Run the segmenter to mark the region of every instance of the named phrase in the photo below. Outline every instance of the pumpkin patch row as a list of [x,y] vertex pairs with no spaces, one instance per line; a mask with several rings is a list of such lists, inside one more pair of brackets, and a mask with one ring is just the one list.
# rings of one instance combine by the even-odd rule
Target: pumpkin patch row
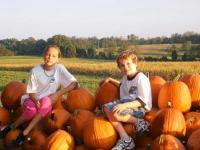
[[[20,148],[27,150],[43,150],[41,149],[53,150],[110,150],[116,142],[119,137],[112,125],[104,115],[101,110],[101,106],[104,104],[119,98],[119,89],[111,83],[106,83],[98,87],[95,95],[86,88],[80,88],[72,91],[65,96],[58,98],[57,102],[53,105],[53,109],[51,113],[40,122],[31,132],[27,137]],[[163,149],[180,150],[184,149],[195,150],[199,150],[200,148],[200,135],[200,113],[198,112],[200,109],[200,75],[186,75],[176,81],[165,81],[161,76],[154,76],[150,77],[150,81],[152,90],[152,102],[153,106],[152,110],[145,115],[145,119],[150,122],[150,134],[136,135],[134,126],[131,124],[123,124],[126,131],[130,136],[134,137],[136,145],[136,149],[146,149],[159,150]],[[25,92],[26,86],[24,83],[17,81],[10,81],[4,88],[1,95],[1,102],[3,106],[0,109],[0,128],[2,128],[8,124],[16,120],[19,115],[21,115],[20,98]],[[0,149],[5,149],[13,148],[11,142],[21,131],[17,129],[9,132],[3,140],[1,140]],[[19,127],[23,130],[27,125],[26,123]]]

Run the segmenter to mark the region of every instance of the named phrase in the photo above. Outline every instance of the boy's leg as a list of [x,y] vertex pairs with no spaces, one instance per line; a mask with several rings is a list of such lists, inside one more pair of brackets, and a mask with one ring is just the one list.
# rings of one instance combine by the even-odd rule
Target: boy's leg
[[119,134],[120,135],[120,139],[118,140],[116,144],[112,149],[113,150],[120,150],[129,149],[133,149],[135,146],[133,139],[130,137],[128,135],[123,127],[123,125],[112,115],[114,114],[107,109],[109,108],[104,107],[104,111],[110,122],[111,122],[113,126]]

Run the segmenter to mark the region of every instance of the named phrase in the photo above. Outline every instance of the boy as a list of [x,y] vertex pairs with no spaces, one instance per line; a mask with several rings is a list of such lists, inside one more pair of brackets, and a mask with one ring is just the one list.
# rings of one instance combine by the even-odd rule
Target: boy
[[117,144],[111,149],[114,150],[126,150],[133,149],[135,146],[133,139],[127,135],[121,123],[122,122],[127,122],[135,124],[136,132],[140,134],[148,129],[149,123],[143,119],[143,117],[147,111],[151,110],[152,104],[151,91],[149,79],[142,73],[137,71],[137,57],[132,51],[126,50],[128,51],[123,51],[118,57],[116,61],[117,61],[118,68],[119,68],[123,76],[121,83],[120,82],[114,79],[110,78],[108,78],[102,82],[109,82],[116,85],[120,87],[120,99],[109,103],[105,104],[103,108],[106,115],[113,125],[116,130],[119,134],[120,138],[117,142]]

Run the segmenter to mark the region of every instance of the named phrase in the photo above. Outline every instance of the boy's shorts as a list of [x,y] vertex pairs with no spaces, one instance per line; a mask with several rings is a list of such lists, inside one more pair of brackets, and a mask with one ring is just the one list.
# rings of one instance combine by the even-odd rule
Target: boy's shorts
[[43,117],[49,114],[50,114],[50,113],[52,109],[52,103],[50,98],[46,96],[47,97],[43,97],[40,101],[40,108],[37,108],[34,102],[29,98],[27,98],[24,102],[22,106],[23,110],[22,116],[26,119],[29,120],[31,119],[38,113]]
[[[137,118],[143,118],[146,112],[146,109],[142,107],[140,107],[132,109],[128,108],[126,109],[121,112],[120,115],[127,115],[127,114],[135,116]],[[128,102],[132,102],[134,100],[130,99],[122,98],[124,99],[119,99],[112,102],[111,102],[104,104],[104,108],[105,107],[110,111],[114,110],[113,109],[116,105]]]

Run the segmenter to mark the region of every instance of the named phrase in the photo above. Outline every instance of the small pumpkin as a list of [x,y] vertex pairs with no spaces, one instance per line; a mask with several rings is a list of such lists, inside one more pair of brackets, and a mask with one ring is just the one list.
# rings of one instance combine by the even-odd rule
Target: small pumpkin
[[63,130],[59,130],[61,129],[58,130],[54,132],[48,137],[46,146],[46,150],[73,150],[74,148],[74,138],[67,132]]
[[163,134],[161,135],[154,140],[151,145],[151,149],[154,150],[186,150],[185,148],[179,139],[171,135],[167,134]]
[[105,82],[107,83],[103,83],[100,87],[99,86],[96,92],[95,100],[97,105],[101,105],[100,106],[109,102],[113,101],[117,99],[119,99],[119,88],[113,84],[109,82]]
[[187,84],[187,85],[189,88],[191,94],[192,106],[193,109],[199,109],[200,107],[200,75],[192,74],[188,74],[190,75],[185,75],[179,80],[182,81]]
[[101,117],[95,117],[94,119],[90,119],[85,127],[84,126],[83,133],[83,140],[85,145],[90,148],[95,149],[111,149],[114,145],[117,139],[117,134],[115,130],[110,122]]
[[66,107],[69,112],[73,112],[76,109],[81,109],[92,110],[90,111],[94,110],[95,106],[95,101],[94,96],[91,91],[90,91],[86,88],[81,88],[73,90],[68,93],[67,98],[65,101]]
[[82,139],[83,135],[83,129],[86,124],[88,121],[90,119],[95,117],[94,113],[90,111],[82,109],[78,109],[74,111],[73,114],[70,119],[71,134],[75,137],[77,137],[81,139]]
[[169,107],[168,106],[169,101],[170,102],[172,106],[170,107],[180,110],[182,112],[186,112],[190,110],[191,104],[191,97],[190,92],[188,87],[184,82],[178,81],[171,81],[166,83],[161,87],[158,98],[158,105],[160,109]]
[[2,107],[0,107],[0,128],[10,123],[11,121],[11,113],[6,109]]
[[64,129],[68,122],[70,117],[70,113],[67,111],[63,109],[54,109],[48,117],[47,115],[44,119],[44,123],[43,121],[44,128],[47,133],[51,133],[57,130],[58,129]]
[[19,129],[14,129],[16,130],[12,130],[7,133],[4,140],[5,140],[5,145],[7,148],[11,148],[15,146],[12,144],[13,140],[15,140],[17,137],[21,132]]
[[152,103],[153,107],[158,107],[158,95],[161,88],[166,82],[161,76],[150,76],[151,94],[152,92]]
[[192,133],[194,131],[198,129],[199,127],[200,129],[200,113],[198,112],[188,112],[184,114],[186,125],[186,137],[189,137]]
[[10,109],[15,109],[20,106],[21,96],[25,94],[26,90],[26,85],[23,83],[19,81],[12,81],[7,84],[6,85],[3,90],[2,92],[1,99],[2,104],[5,108]]
[[41,150],[45,149],[46,142],[47,138],[47,135],[43,132],[39,130],[34,130],[32,131],[27,135],[25,140],[22,145],[22,149],[25,150]]
[[152,134],[152,138],[153,136],[154,138],[160,135],[161,134],[170,134],[179,138],[181,138],[185,136],[186,131],[186,127],[185,120],[183,115],[179,110],[172,108],[166,108],[158,111],[156,115],[152,121],[150,126]]

